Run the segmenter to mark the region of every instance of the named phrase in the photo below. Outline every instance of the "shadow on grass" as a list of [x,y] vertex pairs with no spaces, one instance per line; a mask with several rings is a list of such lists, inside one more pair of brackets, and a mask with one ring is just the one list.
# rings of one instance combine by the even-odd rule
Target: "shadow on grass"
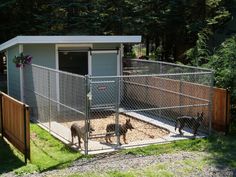
[[1,136],[0,138],[0,170],[0,175],[4,173],[6,173],[14,170],[25,165],[23,161],[18,157],[15,155],[10,146]]
[[228,135],[217,135],[210,137],[209,136],[209,141],[207,149],[211,154],[212,155],[211,159],[214,164],[218,166],[228,166],[232,168],[236,169],[236,123],[235,121],[233,127],[231,131]]
[[[70,160],[67,161],[54,165],[55,166],[51,166],[45,169],[39,171],[39,173],[41,173],[53,170],[60,169],[67,167],[68,165],[72,163],[72,161]],[[73,160],[74,161],[85,158],[87,158],[90,156],[83,155]]]

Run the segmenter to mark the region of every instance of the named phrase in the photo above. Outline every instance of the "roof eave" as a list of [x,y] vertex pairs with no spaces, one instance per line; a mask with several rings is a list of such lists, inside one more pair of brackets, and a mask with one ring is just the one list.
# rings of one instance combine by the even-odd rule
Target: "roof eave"
[[82,44],[87,43],[85,44],[96,43],[140,43],[141,41],[141,36],[18,36],[0,45],[0,51],[2,51],[8,48],[18,44]]

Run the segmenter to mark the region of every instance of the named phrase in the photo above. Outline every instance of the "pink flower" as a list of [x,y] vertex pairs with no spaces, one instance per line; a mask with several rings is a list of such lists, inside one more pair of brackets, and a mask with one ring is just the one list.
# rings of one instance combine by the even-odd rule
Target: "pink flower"
[[16,63],[16,67],[19,68],[21,67],[21,64],[20,63]]

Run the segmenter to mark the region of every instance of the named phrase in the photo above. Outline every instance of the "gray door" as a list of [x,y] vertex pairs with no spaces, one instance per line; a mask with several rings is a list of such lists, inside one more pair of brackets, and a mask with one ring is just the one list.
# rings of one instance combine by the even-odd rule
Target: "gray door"
[[109,76],[116,76],[118,75],[117,66],[117,54],[116,52],[112,53],[103,53],[99,51],[99,53],[94,53],[92,54],[91,63],[91,75],[96,77],[97,76],[103,76],[105,77],[93,78],[91,82],[91,87],[92,101],[91,103],[92,107],[96,106],[100,106],[105,107],[115,105],[116,91],[115,77],[113,78]]

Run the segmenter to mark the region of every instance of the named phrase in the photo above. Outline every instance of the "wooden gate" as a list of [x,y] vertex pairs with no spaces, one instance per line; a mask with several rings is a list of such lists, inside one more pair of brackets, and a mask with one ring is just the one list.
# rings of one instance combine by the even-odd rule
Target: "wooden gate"
[[27,157],[30,161],[30,139],[29,118],[29,111],[28,106],[21,102],[7,95],[2,92],[0,92],[0,106],[1,120],[1,124],[2,136],[6,138],[10,142],[21,152],[24,154],[25,158],[25,163],[27,163]]

